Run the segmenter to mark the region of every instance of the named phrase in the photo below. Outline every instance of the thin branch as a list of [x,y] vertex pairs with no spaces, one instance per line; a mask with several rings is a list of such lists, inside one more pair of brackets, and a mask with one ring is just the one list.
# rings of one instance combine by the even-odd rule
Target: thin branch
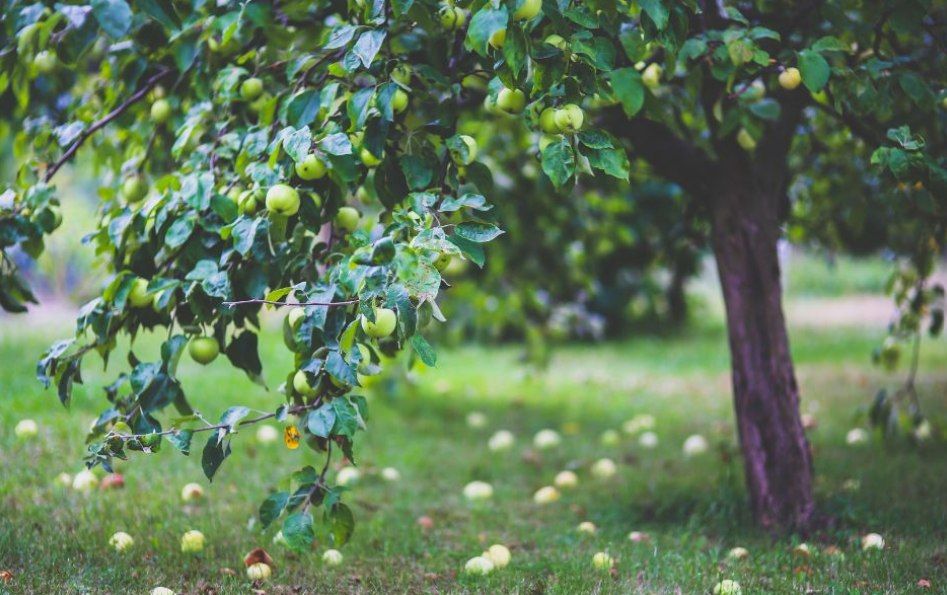
[[356,297],[355,299],[336,302],[307,302],[291,303],[261,299],[256,299],[233,301],[226,301],[221,304],[230,307],[246,305],[264,304],[285,307],[297,307],[312,306],[335,307],[352,305],[361,301]]
[[73,157],[88,138],[114,120],[143,98],[165,77],[173,72],[169,69],[165,69],[148,79],[143,86],[125,101],[105,116],[93,123],[90,127],[83,131],[73,143],[54,164],[47,168],[44,177],[44,182],[48,183],[61,167]]

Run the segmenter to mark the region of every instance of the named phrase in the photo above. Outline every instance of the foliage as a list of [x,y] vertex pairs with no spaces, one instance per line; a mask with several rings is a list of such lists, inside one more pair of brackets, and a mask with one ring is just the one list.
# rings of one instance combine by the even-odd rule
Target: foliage
[[[877,180],[922,183],[910,206],[895,211],[923,232],[913,246],[929,253],[941,244],[945,181],[939,108],[945,55],[936,48],[939,9],[922,1],[891,6],[766,4],[636,3],[546,1],[532,18],[524,0],[463,3],[466,18],[441,19],[431,0],[237,2],[100,0],[52,7],[20,0],[5,4],[0,93],[22,124],[14,146],[21,168],[0,199],[0,246],[3,250],[0,304],[15,311],[32,298],[5,252],[14,245],[35,256],[58,221],[54,174],[82,147],[91,148],[101,174],[99,228],[86,238],[110,264],[112,280],[80,313],[75,338],[56,343],[39,363],[38,374],[68,405],[85,357],[95,351],[106,363],[120,333],[134,337],[144,329],[168,329],[159,361],[144,361],[131,352],[127,368],[106,391],[109,404],[91,431],[88,461],[105,465],[130,451],[154,452],[165,439],[184,452],[199,433],[204,470],[211,479],[229,454],[237,428],[272,417],[287,425],[287,447],[303,441],[314,450],[354,458],[352,443],[369,416],[357,388],[386,355],[405,348],[431,366],[436,356],[422,333],[429,318],[442,318],[435,302],[443,282],[438,266],[458,256],[482,266],[484,244],[503,233],[489,203],[496,182],[492,162],[460,136],[459,122],[514,118],[544,132],[538,164],[551,185],[569,190],[595,174],[625,183],[632,173],[626,142],[660,176],[677,183],[692,199],[713,190],[709,169],[735,161],[763,173],[754,183],[782,187],[786,162],[824,172],[841,160],[839,130],[852,132],[868,148]],[[286,371],[285,404],[259,417],[236,405],[212,423],[194,412],[176,377],[177,362],[191,339],[194,359],[209,359],[211,351],[193,348],[195,336],[211,336],[232,364],[263,384],[256,329],[263,302],[308,304],[285,328],[295,367]],[[285,505],[284,534],[299,547],[312,540],[312,506],[322,506],[330,524],[341,517],[338,491],[325,481],[324,471],[306,467],[294,475]],[[792,64],[798,67],[804,89],[779,88],[775,79]],[[378,216],[360,226],[353,205]],[[786,156],[800,126],[810,134]],[[171,405],[180,416],[162,422],[158,416]],[[396,315],[394,334],[380,331]]]

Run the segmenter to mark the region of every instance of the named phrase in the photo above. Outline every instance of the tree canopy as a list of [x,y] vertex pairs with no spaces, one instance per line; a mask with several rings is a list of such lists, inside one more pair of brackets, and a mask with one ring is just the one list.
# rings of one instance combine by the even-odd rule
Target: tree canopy
[[[354,459],[352,444],[369,415],[359,388],[387,356],[404,349],[431,366],[437,357],[423,333],[432,319],[444,319],[435,300],[450,281],[451,261],[485,262],[484,244],[500,236],[504,224],[492,206],[505,169],[530,155],[546,183],[560,190],[598,188],[608,196],[624,196],[630,180],[648,174],[675,183],[688,197],[680,217],[710,220],[709,207],[743,171],[752,174],[752,192],[773,196],[773,220],[790,221],[801,236],[858,246],[885,246],[912,257],[923,278],[942,242],[946,195],[944,9],[922,0],[875,2],[761,2],[505,0],[436,3],[428,0],[279,1],[101,0],[57,4],[16,0],[5,4],[0,54],[0,100],[15,138],[16,177],[0,197],[0,306],[16,312],[33,298],[10,255],[17,249],[35,256],[59,223],[56,172],[80,152],[96,167],[101,200],[99,226],[85,238],[108,265],[112,281],[80,311],[75,336],[50,347],[37,371],[67,405],[85,359],[94,353],[107,361],[120,336],[167,328],[159,360],[143,362],[133,351],[106,394],[108,405],[91,431],[88,463],[105,465],[130,451],[154,451],[165,441],[188,455],[197,437],[208,479],[229,456],[237,427],[272,417],[286,424],[286,444],[326,452],[326,463],[302,469],[259,510],[265,525],[285,513],[283,534],[297,548],[313,541],[313,506],[323,506],[333,539],[342,544],[352,529],[352,515],[325,475],[333,451]],[[294,368],[275,371],[283,396],[264,417],[237,403],[210,421],[193,412],[174,371],[185,348],[197,361],[212,361],[220,350],[233,365],[267,387],[256,346],[262,307],[292,305],[283,327]],[[504,196],[508,210],[530,186]]]

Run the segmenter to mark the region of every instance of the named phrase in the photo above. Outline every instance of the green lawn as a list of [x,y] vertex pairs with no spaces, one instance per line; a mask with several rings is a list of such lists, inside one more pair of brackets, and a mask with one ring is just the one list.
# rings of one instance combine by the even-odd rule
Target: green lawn
[[[105,403],[101,387],[107,377],[90,364],[70,412],[33,380],[35,358],[54,335],[42,330],[26,332],[22,320],[0,322],[0,569],[14,573],[0,592],[29,593],[92,592],[146,593],[159,584],[181,592],[248,592],[241,557],[255,546],[265,546],[276,560],[276,573],[264,586],[269,592],[408,592],[707,592],[723,577],[738,580],[746,592],[913,592],[919,579],[931,580],[935,592],[947,589],[947,449],[942,441],[917,450],[906,445],[847,447],[843,438],[879,386],[893,386],[898,378],[873,369],[867,360],[878,333],[858,330],[800,331],[792,336],[806,411],[814,412],[819,424],[812,434],[818,473],[817,490],[823,509],[837,518],[838,527],[809,539],[817,552],[807,562],[790,554],[796,539],[760,535],[749,524],[729,400],[726,350],[722,328],[701,328],[676,338],[561,349],[547,374],[532,374],[518,362],[517,348],[471,347],[442,353],[438,368],[415,373],[395,390],[371,395],[370,429],[357,450],[365,476],[347,496],[358,518],[342,567],[328,569],[320,560],[325,543],[302,557],[270,543],[275,527],[263,532],[254,520],[257,505],[276,484],[299,466],[321,462],[312,450],[258,445],[251,429],[234,440],[234,452],[211,485],[201,474],[199,454],[186,459],[169,447],[120,465],[127,487],[86,496],[54,485],[57,474],[79,470],[85,429]],[[214,418],[231,402],[271,411],[280,401],[219,360],[207,368],[181,363],[185,387],[201,411]],[[921,367],[921,395],[928,412],[942,423],[947,412],[947,345],[928,344]],[[639,412],[656,416],[660,446],[646,452],[631,438],[616,446],[602,446],[598,436]],[[510,567],[482,579],[461,574],[464,563],[494,542],[509,545],[514,556]],[[565,468],[576,469],[581,483],[552,506],[534,505],[531,494]],[[278,378],[290,362],[273,330],[263,342],[269,378]],[[491,503],[472,507],[462,498],[462,487],[474,478],[492,483],[496,492]],[[208,547],[200,556],[181,555],[178,545],[182,532],[197,528],[208,536]],[[530,448],[533,433],[548,426],[564,433],[560,448],[539,453]],[[692,433],[705,434],[712,452],[692,460],[681,456],[681,442]],[[491,453],[485,446],[490,434],[503,427],[517,434],[516,446],[506,453]],[[606,455],[620,464],[617,477],[595,481],[588,472],[591,462]],[[883,534],[888,545],[883,552],[862,553],[853,541],[870,530]],[[26,442],[14,439],[12,426],[27,416],[41,423],[39,438]],[[205,503],[186,507],[180,500],[180,487],[191,481],[206,485]],[[137,540],[132,552],[118,555],[107,546],[110,534],[124,529]],[[613,576],[592,570],[591,557],[606,550],[617,560]],[[465,415],[477,409],[490,419],[485,429],[467,428]],[[726,551],[739,544],[751,550],[748,562],[727,562]],[[402,481],[386,484],[377,472],[388,465],[400,469]],[[574,527],[587,519],[600,527],[597,535],[581,537]],[[633,530],[648,532],[650,542],[633,544],[626,536]],[[152,358],[157,342],[144,340],[136,351]],[[828,545],[841,547],[844,557],[818,553]],[[434,521],[426,532],[415,521],[424,514]],[[856,492],[842,488],[850,478],[861,482]]]

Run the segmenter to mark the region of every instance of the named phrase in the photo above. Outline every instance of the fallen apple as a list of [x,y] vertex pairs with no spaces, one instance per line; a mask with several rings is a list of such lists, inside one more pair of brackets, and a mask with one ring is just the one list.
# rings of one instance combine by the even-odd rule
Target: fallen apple
[[246,572],[248,578],[252,581],[262,581],[271,576],[272,570],[268,564],[262,562],[258,562],[247,567]]
[[196,483],[188,483],[182,488],[181,495],[181,499],[185,502],[192,502],[200,500],[204,497],[205,494],[202,486]]
[[493,489],[490,484],[482,481],[472,481],[463,488],[463,494],[466,499],[473,501],[480,501],[490,499],[493,495]]
[[580,523],[577,527],[578,532],[591,535],[596,533],[597,529],[594,523],[589,521],[585,521]]
[[466,422],[468,426],[472,428],[477,429],[484,427],[487,423],[487,416],[481,412],[475,411],[469,413],[466,417]]
[[638,441],[639,445],[643,448],[647,449],[651,449],[655,448],[658,444],[659,440],[657,434],[651,431],[648,431],[641,434]]
[[568,489],[576,487],[578,483],[578,477],[572,470],[564,470],[557,474],[554,479],[554,485],[559,488]]
[[256,440],[262,444],[269,444],[277,442],[280,437],[279,431],[271,425],[262,425],[257,429],[256,436]]
[[29,439],[34,437],[38,434],[39,428],[37,422],[31,419],[24,419],[17,423],[14,429],[14,435],[20,439]]
[[549,429],[542,429],[534,437],[533,442],[535,447],[541,450],[549,449],[558,446],[561,442],[561,437],[555,430]]
[[702,435],[696,434],[688,437],[683,444],[683,451],[686,457],[691,457],[705,453],[709,448],[707,441]]
[[490,437],[488,441],[488,446],[489,450],[496,452],[510,449],[513,445],[515,441],[514,435],[509,430],[499,430]]
[[489,574],[494,570],[494,565],[492,561],[483,556],[478,556],[473,558],[472,558],[466,562],[464,569],[467,574],[482,576]]
[[128,533],[121,531],[112,534],[109,540],[109,545],[118,552],[123,552],[134,546],[134,540]]
[[507,566],[511,560],[511,552],[507,547],[501,544],[493,544],[481,556],[491,561],[496,569],[501,569]]
[[545,505],[553,503],[560,499],[560,493],[555,487],[551,486],[542,487],[534,493],[533,499],[536,504]]
[[606,479],[615,475],[617,471],[617,465],[610,458],[603,458],[596,461],[591,468],[591,472],[594,477],[601,479]]
[[882,536],[877,533],[869,533],[861,538],[861,546],[863,551],[872,550],[882,550],[885,546],[885,542]]
[[338,550],[334,549],[329,549],[324,552],[322,556],[322,561],[328,566],[338,566],[342,564],[343,560],[343,555]]
[[80,492],[87,493],[96,487],[99,481],[94,472],[88,469],[84,469],[74,476],[72,484],[73,489]]
[[184,553],[197,553],[203,550],[205,545],[206,539],[203,533],[197,530],[189,530],[182,535],[181,542],[181,551]]
[[605,552],[598,552],[593,555],[592,562],[593,567],[598,570],[610,570],[613,564],[613,560],[611,556]]
[[401,477],[400,472],[396,469],[392,467],[387,467],[382,469],[381,473],[381,477],[386,481],[391,482],[395,482],[400,481]]
[[730,579],[726,579],[718,583],[713,589],[713,595],[742,595],[742,589],[739,583]]

